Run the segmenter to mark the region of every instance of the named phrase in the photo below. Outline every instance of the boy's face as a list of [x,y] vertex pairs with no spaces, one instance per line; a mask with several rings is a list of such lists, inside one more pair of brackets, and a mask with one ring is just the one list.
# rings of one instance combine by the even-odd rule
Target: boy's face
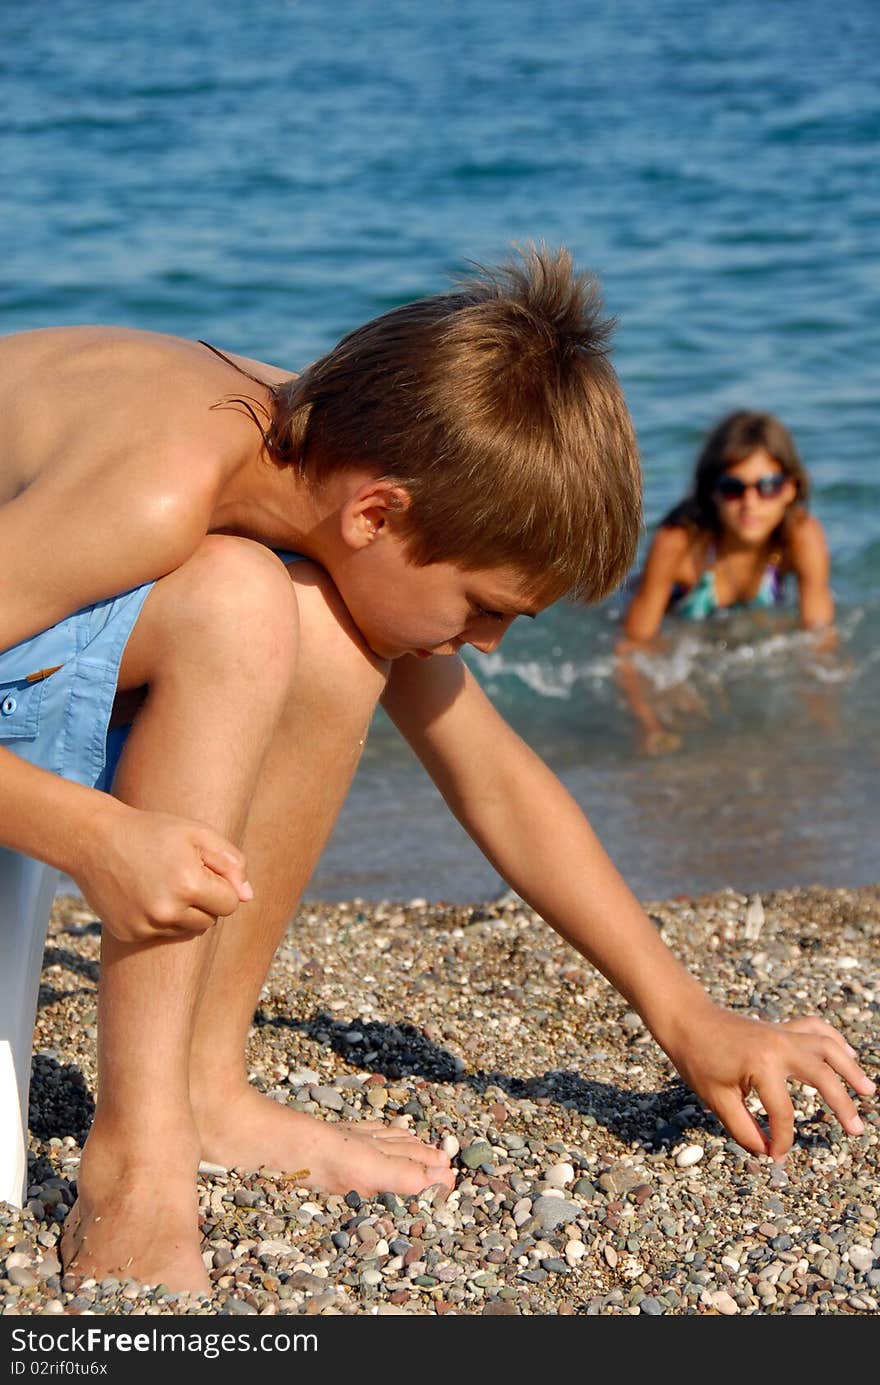
[[447,561],[419,567],[409,561],[404,540],[387,530],[335,579],[349,611],[370,648],[383,659],[396,659],[408,653],[422,658],[454,654],[466,643],[486,653],[495,649],[517,615],[536,615],[545,605],[526,596],[523,576],[512,567],[467,570]]

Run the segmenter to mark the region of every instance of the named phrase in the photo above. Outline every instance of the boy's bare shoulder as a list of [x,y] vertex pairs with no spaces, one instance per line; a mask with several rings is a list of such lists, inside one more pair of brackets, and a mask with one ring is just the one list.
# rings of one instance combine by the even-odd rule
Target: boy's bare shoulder
[[0,413],[4,418],[4,447],[0,462],[0,547],[5,559],[0,581],[0,647],[6,647],[54,623],[79,608],[161,576],[182,564],[214,526],[229,493],[261,454],[262,439],[253,419],[240,407],[224,405],[234,394],[258,400],[260,387],[194,342],[120,329],[54,329],[5,339],[0,350]]
[[[243,409],[222,407],[225,399],[237,393],[252,396],[265,407],[269,399],[269,387],[287,374],[250,360],[245,367],[258,378],[252,382],[200,343],[172,336],[115,327],[71,327],[40,330],[0,339],[0,407],[7,425],[0,475],[0,504],[49,473],[62,473],[72,482],[89,479],[106,466],[135,472],[148,457],[157,488],[173,487],[175,475],[188,486],[222,484],[255,446],[254,422]],[[260,400],[260,378],[266,381],[265,396]]]

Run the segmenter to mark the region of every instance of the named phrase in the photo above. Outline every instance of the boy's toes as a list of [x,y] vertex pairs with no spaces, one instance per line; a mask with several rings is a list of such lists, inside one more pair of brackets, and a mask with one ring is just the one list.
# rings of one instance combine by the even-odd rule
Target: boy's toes
[[400,1147],[399,1153],[407,1153],[410,1157],[419,1158],[432,1165],[448,1167],[450,1163],[449,1157],[443,1150],[420,1139],[403,1128],[384,1125],[379,1122],[361,1122],[351,1127],[354,1133],[374,1139],[393,1141]]

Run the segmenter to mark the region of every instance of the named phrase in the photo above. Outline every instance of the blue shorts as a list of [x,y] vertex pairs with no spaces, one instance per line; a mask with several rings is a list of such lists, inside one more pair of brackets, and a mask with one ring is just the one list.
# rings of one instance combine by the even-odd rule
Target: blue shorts
[[[109,792],[130,725],[108,729],[124,650],[154,583],[149,582],[117,596],[84,608],[50,628],[0,653],[0,744],[37,765],[70,780]],[[303,560],[303,555],[284,550],[274,550],[284,564]]]
[[108,731],[124,649],[154,583],[148,583],[85,608],[0,654],[0,744],[33,763],[74,782],[109,791],[128,726]]

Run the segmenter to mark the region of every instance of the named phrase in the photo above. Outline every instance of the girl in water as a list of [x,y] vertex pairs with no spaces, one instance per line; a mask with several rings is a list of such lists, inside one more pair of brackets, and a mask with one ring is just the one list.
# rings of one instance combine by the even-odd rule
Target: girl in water
[[698,458],[690,494],[661,519],[623,624],[625,639],[618,651],[622,656],[620,679],[643,730],[643,748],[652,753],[674,748],[678,741],[663,725],[646,696],[642,680],[624,656],[654,639],[666,615],[699,622],[721,611],[770,609],[783,601],[786,584],[796,582],[801,626],[812,629],[830,625],[834,615],[827,544],[820,522],[807,511],[809,480],[789,431],[772,414],[740,410],[724,418],[710,434]]

